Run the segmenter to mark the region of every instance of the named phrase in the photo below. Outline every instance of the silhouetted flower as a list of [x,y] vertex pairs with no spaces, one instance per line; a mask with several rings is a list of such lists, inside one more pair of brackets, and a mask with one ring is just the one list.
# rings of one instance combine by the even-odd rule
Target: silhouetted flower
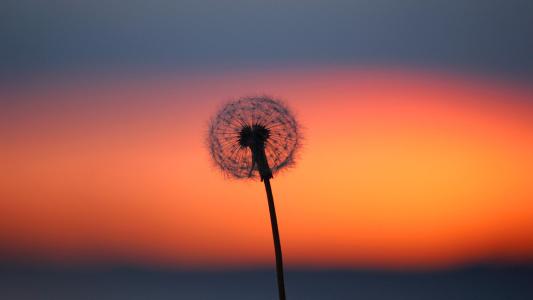
[[300,145],[299,127],[295,119],[287,107],[279,101],[265,96],[258,97],[244,97],[231,102],[222,107],[210,123],[208,141],[211,155],[215,163],[226,174],[234,178],[257,178],[259,174],[261,178],[271,178],[272,174],[294,163],[295,155]]
[[261,97],[244,97],[226,104],[210,122],[208,142],[211,155],[216,164],[229,176],[236,178],[256,178],[258,174],[264,184],[268,202],[275,252],[279,299],[286,300],[285,291],[282,252],[274,200],[270,182],[272,174],[294,163],[294,156],[300,145],[300,138],[297,122],[284,104],[267,96]]

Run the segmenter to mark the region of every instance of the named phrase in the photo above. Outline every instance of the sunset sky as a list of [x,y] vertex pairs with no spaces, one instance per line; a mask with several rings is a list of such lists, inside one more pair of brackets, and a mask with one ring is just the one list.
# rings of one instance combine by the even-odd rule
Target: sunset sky
[[[205,145],[208,120],[224,102],[241,96],[266,94],[287,101],[301,123],[305,139],[295,167],[272,179],[285,260],[288,267],[439,268],[480,262],[533,263],[533,59],[532,26],[527,26],[533,11],[528,1],[464,1],[440,6],[419,1],[391,8],[396,0],[354,3],[335,0],[329,6],[317,0],[302,8],[304,1],[290,1],[283,10],[267,1],[252,5],[241,1],[231,9],[214,1],[188,5],[159,0],[149,7],[137,1],[117,1],[112,5],[57,1],[48,6],[38,1],[10,2],[2,13],[3,52],[0,75],[0,262],[49,263],[64,265],[113,264],[194,268],[264,266],[273,263],[272,237],[263,187],[259,182],[228,180],[213,166]],[[428,21],[433,31],[423,29]]]

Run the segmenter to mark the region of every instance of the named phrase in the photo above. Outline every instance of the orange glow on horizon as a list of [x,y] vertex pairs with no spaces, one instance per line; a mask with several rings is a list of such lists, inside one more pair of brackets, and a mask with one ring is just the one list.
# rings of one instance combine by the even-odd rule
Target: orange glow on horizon
[[116,262],[179,266],[269,265],[274,260],[266,199],[261,183],[226,180],[211,164],[204,142],[207,121],[224,99],[261,92],[285,98],[304,126],[305,146],[296,167],[272,180],[284,253],[288,266],[395,267],[441,266],[480,261],[533,261],[533,89],[461,77],[412,72],[321,69],[306,71],[238,72],[224,76],[169,76],[158,80],[75,83],[69,82],[0,91],[0,97],[10,100],[0,111],[0,159],[3,166],[0,176],[0,257],[69,263]]

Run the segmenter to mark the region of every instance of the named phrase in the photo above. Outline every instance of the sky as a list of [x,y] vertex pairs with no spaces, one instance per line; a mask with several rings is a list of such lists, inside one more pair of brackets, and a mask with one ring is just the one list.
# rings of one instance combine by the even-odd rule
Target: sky
[[266,199],[261,182],[228,180],[211,163],[205,143],[208,120],[224,102],[241,96],[266,94],[286,100],[303,126],[304,145],[295,167],[272,179],[286,264],[290,267],[391,268],[442,268],[479,262],[530,263],[533,259],[533,76],[533,4],[529,1],[283,1],[46,1],[2,1],[0,15],[0,124],[0,262],[79,264],[127,264],[151,266],[200,268],[271,265],[274,259]]
[[54,73],[60,71],[80,72],[84,70],[102,71],[132,69],[178,70],[182,68],[254,66],[263,67],[293,64],[326,64],[409,65],[474,71],[531,78],[533,67],[533,28],[531,24],[533,5],[529,0],[486,0],[438,1],[410,0],[406,1],[382,0],[347,1],[343,0],[280,1],[154,0],[66,1],[8,0],[2,2],[0,12],[0,31],[1,45],[0,75],[10,78],[15,74],[33,74],[37,71]]

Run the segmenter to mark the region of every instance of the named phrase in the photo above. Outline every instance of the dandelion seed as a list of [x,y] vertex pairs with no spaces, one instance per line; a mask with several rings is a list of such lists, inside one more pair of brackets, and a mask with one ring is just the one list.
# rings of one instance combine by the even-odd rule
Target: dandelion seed
[[295,156],[300,146],[301,139],[297,122],[286,106],[274,99],[265,96],[261,97],[244,97],[226,104],[211,121],[209,128],[208,141],[211,156],[215,163],[227,176],[238,179],[253,178],[259,178],[264,182],[269,208],[276,258],[276,267],[278,284],[279,300],[286,300],[285,295],[282,254],[273,196],[270,183],[271,177],[282,169],[293,165]]

